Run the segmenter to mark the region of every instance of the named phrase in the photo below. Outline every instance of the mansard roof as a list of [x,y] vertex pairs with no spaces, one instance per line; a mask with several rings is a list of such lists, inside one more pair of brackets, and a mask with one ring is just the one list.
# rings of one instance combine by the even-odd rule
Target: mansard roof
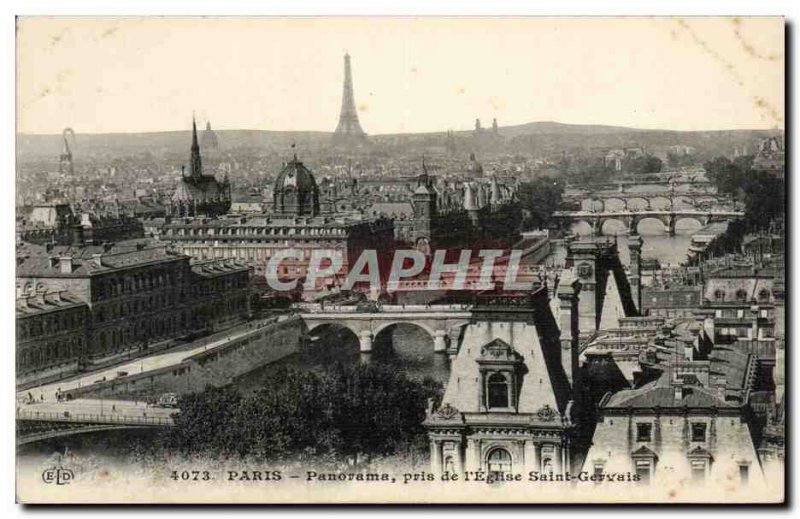
[[518,407],[518,413],[534,415],[546,406],[563,415],[572,396],[570,385],[561,363],[559,331],[545,299],[542,307],[531,313],[531,318],[515,319],[510,315],[508,320],[487,316],[478,318],[464,329],[457,354],[451,365],[451,374],[441,405],[448,404],[463,413],[480,413],[481,360],[495,352],[500,352],[502,356],[516,359],[520,364],[520,381]]

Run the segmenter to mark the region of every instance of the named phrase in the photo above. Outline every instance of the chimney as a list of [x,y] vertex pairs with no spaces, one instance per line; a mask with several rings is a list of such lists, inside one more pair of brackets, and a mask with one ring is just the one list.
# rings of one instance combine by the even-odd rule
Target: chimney
[[637,310],[642,315],[641,280],[641,260],[642,238],[637,234],[632,234],[628,240],[628,246],[630,254],[630,272],[629,281],[632,297]]
[[559,317],[561,352],[561,362],[568,380],[574,389],[577,385],[578,367],[579,329],[578,302],[581,283],[577,280],[566,279],[562,278],[557,290],[557,295],[559,299]]
[[68,273],[66,274],[72,273],[72,257],[68,256],[60,257],[60,272],[63,273]]
[[757,305],[752,305],[750,311],[751,309],[751,340],[754,341],[758,340],[759,336],[759,322],[760,307]]
[[678,379],[673,381],[674,393],[674,398],[676,403],[680,403],[684,396],[684,384],[682,379]]
[[724,377],[720,377],[715,380],[713,387],[715,395],[721,400],[726,401],[727,383],[727,379]]
[[92,259],[94,263],[97,267],[101,267],[103,266],[102,261],[102,254],[97,253],[93,253],[95,254],[92,254]]
[[685,360],[689,361],[693,361],[694,359],[694,345],[691,343],[686,342],[688,343],[684,343],[684,354]]

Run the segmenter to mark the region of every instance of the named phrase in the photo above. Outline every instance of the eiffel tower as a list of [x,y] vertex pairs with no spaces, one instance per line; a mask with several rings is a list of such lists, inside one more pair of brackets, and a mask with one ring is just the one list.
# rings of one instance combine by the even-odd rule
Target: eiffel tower
[[349,146],[365,144],[367,141],[366,134],[361,127],[359,122],[354,100],[350,60],[350,56],[346,53],[344,57],[344,80],[342,102],[339,120],[338,124],[333,136],[333,144],[336,146]]

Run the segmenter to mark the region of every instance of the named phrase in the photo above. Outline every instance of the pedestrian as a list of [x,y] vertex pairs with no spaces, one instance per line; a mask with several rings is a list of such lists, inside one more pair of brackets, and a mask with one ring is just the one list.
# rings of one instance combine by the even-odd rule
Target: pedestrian
[[112,412],[116,412],[115,404],[112,404]]

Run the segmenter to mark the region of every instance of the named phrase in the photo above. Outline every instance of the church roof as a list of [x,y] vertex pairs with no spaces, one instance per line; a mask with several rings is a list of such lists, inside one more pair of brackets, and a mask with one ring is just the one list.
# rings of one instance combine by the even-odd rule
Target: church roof
[[172,198],[175,201],[183,201],[202,200],[222,194],[223,190],[220,184],[213,175],[181,177]]
[[286,188],[292,187],[298,190],[317,190],[317,183],[311,171],[300,161],[295,156],[292,161],[286,163],[276,179],[274,187],[274,191],[280,191]]

